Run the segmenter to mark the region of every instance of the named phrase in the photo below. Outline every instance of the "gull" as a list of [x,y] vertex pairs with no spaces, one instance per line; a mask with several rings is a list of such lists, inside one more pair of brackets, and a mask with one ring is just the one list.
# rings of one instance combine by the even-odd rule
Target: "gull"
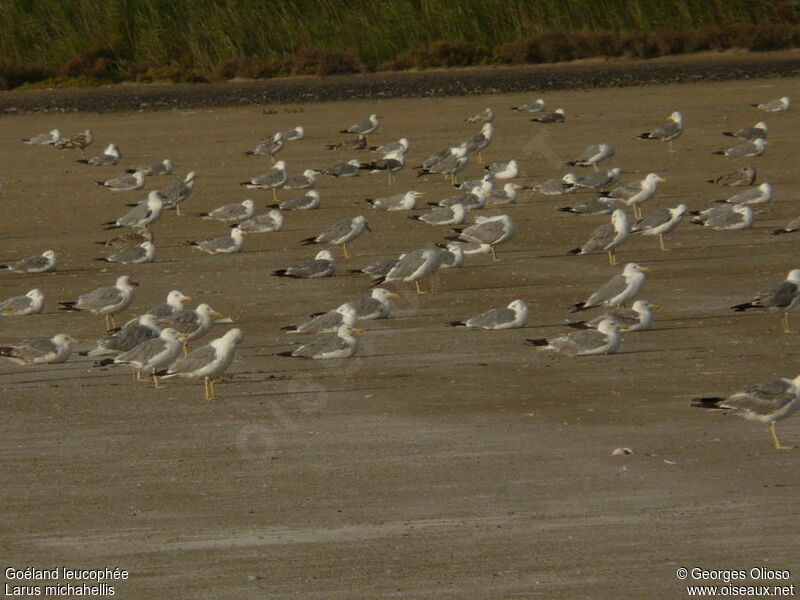
[[756,169],[752,167],[747,166],[706,181],[711,183],[734,187],[745,186],[750,186],[755,182],[757,175]]
[[[466,180],[454,186],[457,189],[464,191],[468,191],[477,186],[484,187],[491,190],[494,186],[494,175],[487,173],[480,179],[470,180]],[[490,167],[484,167],[485,171]]]
[[255,205],[253,200],[247,199],[239,203],[235,203],[227,204],[205,213],[201,213],[199,216],[207,220],[218,220],[224,222],[237,222],[249,219],[255,214]]
[[480,123],[493,122],[495,117],[493,109],[487,107],[486,109],[463,120],[466,122],[473,123]]
[[573,321],[566,323],[570,327],[581,329],[585,329],[589,328],[594,329],[604,320],[609,320],[615,324],[618,329],[628,331],[641,331],[649,329],[652,325],[653,317],[653,311],[660,308],[647,300],[636,300],[630,309],[626,308],[621,308],[605,312],[605,313],[588,321]]
[[336,177],[356,177],[360,175],[360,161],[357,159],[353,159],[345,163],[338,164],[325,168],[320,171],[321,174]]
[[569,173],[560,178],[554,178],[537,185],[532,188],[533,191],[546,195],[560,195],[572,193],[577,189],[574,185],[574,181],[578,179],[574,174]]
[[177,359],[168,369],[155,373],[164,378],[177,376],[183,378],[204,378],[205,399],[209,401],[217,399],[215,392],[214,379],[224,374],[233,362],[235,348],[243,339],[243,332],[239,329],[234,327],[221,337],[211,341],[208,345],[197,348],[184,357]]
[[133,230],[126,232],[105,241],[95,242],[95,244],[113,248],[125,248],[134,245],[140,244],[145,241],[153,241],[153,234],[145,228],[137,229],[134,228]]
[[464,255],[481,254],[486,254],[491,253],[493,247],[489,244],[470,242],[463,242],[457,241],[455,242],[450,242],[446,245],[442,244],[437,244],[437,247],[442,248],[446,248],[456,244],[460,249]]
[[552,112],[546,112],[539,116],[529,120],[542,123],[559,123],[564,122],[566,117],[566,113],[563,108],[559,108]]
[[788,224],[781,228],[774,230],[771,232],[773,235],[777,235],[794,232],[800,230],[800,217],[795,217],[797,218],[792,219]]
[[574,187],[591,189],[599,192],[602,189],[617,182],[621,175],[621,168],[613,168],[608,170],[604,169],[599,169],[595,172],[585,176],[572,178],[570,182]]
[[54,129],[46,133],[39,134],[30,138],[26,138],[22,140],[23,143],[31,145],[53,145],[61,139],[60,131],[58,129]]
[[575,158],[565,163],[570,166],[593,167],[596,172],[599,169],[598,164],[604,160],[615,155],[615,150],[610,144],[602,143],[589,145]]
[[541,338],[537,339],[526,339],[526,343],[538,347],[542,350],[554,351],[569,356],[580,356],[610,354],[617,352],[621,342],[618,330],[613,321],[609,319],[604,319],[597,325],[597,329],[588,329],[560,336],[550,339]]
[[166,319],[170,317],[174,314],[184,309],[184,303],[192,300],[192,298],[184,294],[178,290],[172,290],[167,294],[166,301],[163,303],[153,307],[145,313],[162,319]]
[[677,227],[680,223],[684,215],[688,212],[688,208],[686,204],[681,203],[674,208],[662,208],[655,211],[646,217],[637,220],[631,228],[631,233],[639,233],[650,236],[658,235],[660,249],[663,251],[669,250],[665,247],[663,239],[665,235]]
[[294,333],[313,333],[315,334],[336,332],[343,324],[353,329],[358,319],[355,309],[350,305],[346,303],[334,310],[319,314],[315,316],[309,321],[300,325],[291,325],[280,328],[281,330]]
[[148,165],[146,165],[137,167],[133,169],[127,169],[126,172],[129,173],[142,172],[146,177],[167,175],[173,173],[174,168],[170,159],[165,159]]
[[316,185],[316,177],[320,172],[312,169],[305,169],[302,174],[288,177],[283,186],[284,189],[294,190],[298,190],[312,188]]
[[211,254],[224,254],[237,253],[242,250],[244,243],[244,237],[248,233],[238,227],[233,227],[230,232],[229,236],[225,236],[202,241],[188,241],[184,244],[195,247],[204,252]]
[[371,133],[375,132],[379,127],[379,116],[375,114],[371,114],[368,119],[365,121],[355,123],[347,128],[339,131],[339,133],[346,134],[354,134],[366,136]]
[[183,180],[179,180],[160,191],[164,198],[164,209],[167,210],[175,209],[177,214],[180,215],[180,204],[186,200],[192,193],[194,188],[196,177],[196,173],[192,171],[187,174]]
[[238,224],[239,229],[247,233],[258,233],[275,232],[281,230],[283,225],[284,219],[283,215],[279,209],[271,209],[266,213],[254,216],[251,218],[243,221]]
[[251,189],[269,189],[272,191],[273,201],[277,202],[276,189],[284,186],[288,179],[288,173],[286,169],[286,163],[282,160],[276,162],[268,172],[262,175],[251,178],[249,181],[239,183],[246,188]]
[[465,321],[452,321],[447,324],[452,327],[474,327],[491,330],[518,328],[525,327],[528,321],[529,315],[529,307],[522,299],[516,299],[505,307],[493,309],[473,317]]
[[767,138],[768,128],[765,122],[761,121],[750,127],[741,128],[736,131],[726,131],[722,134],[729,137],[735,137],[744,140],[752,141],[758,138]]
[[489,146],[492,140],[494,132],[494,125],[490,122],[486,122],[479,133],[474,135],[464,142],[463,146],[466,148],[467,152],[475,152],[477,160],[479,164],[483,163],[481,152]]
[[104,222],[104,229],[108,230],[128,227],[138,229],[144,228],[158,220],[162,214],[163,206],[163,196],[159,191],[153,190],[149,192],[147,199],[136,205],[126,214],[114,221]]
[[278,353],[278,356],[312,359],[324,359],[349,358],[355,355],[358,349],[358,342],[354,335],[362,330],[352,328],[345,325],[340,325],[335,335],[329,336],[321,337],[307,344],[302,345],[291,351]]
[[400,296],[384,288],[374,288],[369,296],[363,296],[355,300],[347,302],[344,306],[348,306],[355,311],[355,316],[360,320],[371,320],[388,318],[391,314],[393,307],[391,301],[392,298],[397,298]]
[[113,356],[130,350],[145,341],[158,337],[161,328],[155,315],[146,313],[127,322],[122,327],[111,330],[108,334],[96,341],[93,350],[79,353],[90,357]]
[[543,111],[545,107],[545,101],[541,98],[536,100],[516,107],[511,107],[511,110],[521,111],[526,112],[530,112],[534,113]]
[[281,136],[288,141],[295,141],[303,139],[305,131],[303,126],[296,126],[294,128],[280,132]]
[[414,167],[416,169],[421,169],[426,170],[440,162],[452,156],[460,147],[448,147],[433,153],[424,160],[421,165]]
[[87,160],[78,160],[77,162],[83,163],[92,166],[115,166],[121,161],[121,153],[118,147],[114,144],[109,144],[104,150],[102,154],[93,157]]
[[214,318],[223,318],[223,315],[216,311],[206,303],[202,303],[194,309],[184,309],[174,312],[168,319],[171,326],[179,332],[185,335],[184,340],[184,350],[188,350],[188,344],[202,337],[210,330],[214,323]]
[[439,250],[441,257],[440,269],[457,268],[463,266],[465,253],[462,244],[455,242],[449,242],[445,247]]
[[750,229],[754,220],[754,213],[748,206],[739,204],[735,205],[724,204],[718,205],[702,211],[692,219],[692,223],[694,224],[712,228],[719,231],[724,230],[733,230]]
[[53,250],[46,250],[40,255],[31,256],[11,263],[0,265],[0,269],[5,269],[20,273],[39,273],[55,271],[59,263],[58,256]]
[[668,118],[668,122],[657,128],[639,135],[636,139],[644,139],[659,140],[664,142],[668,142],[670,152],[674,152],[673,141],[682,135],[684,123],[682,113],[678,111],[674,111]]
[[468,161],[467,150],[465,146],[458,146],[449,149],[449,154],[432,163],[427,166],[423,162],[423,167],[417,176],[420,177],[431,174],[440,174],[449,178],[452,184],[456,184],[456,175],[467,167]]
[[25,295],[12,297],[0,302],[0,316],[16,316],[38,314],[42,312],[44,305],[44,295],[38,288],[34,288],[26,293]]
[[522,190],[526,190],[531,188],[513,183],[508,183],[503,186],[502,190],[493,190],[488,199],[488,204],[496,205],[515,204],[518,197],[518,192]]
[[134,172],[134,173],[121,176],[103,181],[95,181],[95,184],[105,187],[113,191],[128,191],[141,189],[144,187],[146,178],[144,174],[140,172]]
[[46,364],[63,363],[68,359],[72,351],[72,345],[77,341],[70,335],[62,333],[49,338],[29,338],[17,344],[0,346],[0,356],[22,365],[29,366],[40,364]]
[[785,333],[790,333],[788,312],[796,307],[800,301],[800,269],[794,269],[788,273],[786,279],[773,286],[768,292],[760,294],[751,301],[730,307],[736,312],[740,312],[752,309],[765,309],[769,312],[781,312],[783,329]]
[[621,209],[616,209],[611,216],[611,223],[600,226],[594,230],[589,240],[581,247],[575,248],[569,251],[568,254],[579,254],[583,255],[596,252],[607,252],[610,264],[615,266],[616,262],[615,249],[626,240],[629,234],[627,214]]
[[716,151],[712,154],[719,155],[723,155],[727,158],[732,159],[754,157],[760,156],[764,153],[766,145],[769,143],[761,137],[756,139],[737,146],[731,147],[724,151]]
[[335,271],[335,262],[332,253],[328,250],[320,250],[315,257],[284,269],[280,269],[272,272],[273,276],[289,277],[294,278],[311,278],[328,277],[334,275]]
[[635,181],[616,188],[607,194],[602,195],[601,198],[616,199],[625,202],[628,206],[632,207],[636,218],[640,218],[642,215],[640,205],[650,199],[654,194],[659,183],[667,181],[656,173],[648,173],[644,179]]
[[693,399],[691,406],[699,408],[725,410],[731,410],[744,418],[769,424],[775,450],[789,450],[795,447],[781,444],[776,431],[776,422],[785,418],[796,412],[800,405],[798,398],[800,390],[800,376],[793,379],[787,378],[778,378],[772,379],[752,385],[725,398],[717,397],[705,397]]
[[371,146],[369,151],[377,152],[386,155],[400,150],[403,154],[407,152],[410,146],[409,142],[407,138],[399,138],[398,140],[390,142],[377,146]]
[[756,104],[751,104],[752,107],[755,107],[766,112],[779,112],[787,110],[790,104],[790,97],[785,96],[778,99],[774,99],[764,103]]
[[772,186],[768,183],[761,183],[758,187],[749,189],[741,192],[724,200],[727,204],[745,204],[750,205],[770,202],[772,199]]
[[128,247],[121,250],[106,257],[94,259],[97,261],[124,264],[134,264],[149,263],[155,261],[156,249],[154,244],[148,240],[137,245]]
[[395,266],[390,269],[386,275],[376,278],[372,286],[376,287],[385,282],[397,281],[408,282],[414,282],[416,287],[416,291],[419,296],[425,293],[421,290],[419,284],[420,279],[437,271],[441,265],[441,253],[436,249],[423,248],[401,255]]
[[351,269],[350,273],[361,273],[369,275],[374,278],[385,276],[399,261],[399,258],[390,258],[388,259],[381,259],[361,269]]
[[86,148],[94,142],[93,132],[89,129],[87,129],[71,138],[57,140],[56,147],[63,149],[79,149],[83,155]]
[[180,339],[186,336],[173,328],[169,327],[162,330],[157,338],[151,339],[143,342],[132,349],[106,361],[102,361],[97,364],[103,366],[110,363],[128,365],[134,369],[134,374],[137,381],[141,371],[149,371],[156,389],[162,388],[156,372],[170,365],[180,356],[182,344]]
[[432,225],[458,225],[464,222],[466,215],[466,211],[464,207],[461,203],[457,203],[450,206],[441,206],[433,208],[430,212],[420,215],[409,216],[409,219],[420,221]]
[[433,206],[451,207],[459,203],[465,210],[474,210],[484,208],[489,197],[490,193],[480,186],[476,186],[467,192],[462,192],[445,198],[436,203],[428,203]]
[[373,199],[369,198],[365,200],[375,209],[387,211],[404,211],[413,210],[416,206],[416,201],[420,198],[425,197],[424,193],[412,190],[405,193],[381,198]]
[[572,206],[560,207],[559,211],[582,215],[609,215],[619,208],[619,203],[616,199],[604,197],[599,197],[583,203]]
[[645,273],[651,270],[636,263],[628,263],[620,274],[615,275],[596,291],[589,296],[587,300],[574,304],[569,312],[577,312],[602,305],[609,306],[622,307],[640,293],[645,283]]
[[271,137],[261,141],[257,145],[253,150],[244,152],[243,155],[254,156],[262,156],[266,155],[270,156],[271,160],[275,163],[275,155],[283,149],[285,145],[285,139],[279,131]]
[[358,168],[364,170],[369,170],[373,173],[385,172],[389,172],[389,185],[392,185],[396,180],[396,173],[404,167],[405,163],[405,154],[403,150],[399,149],[388,153],[382,158],[366,163],[360,163]]
[[284,210],[311,210],[319,208],[321,201],[320,193],[313,189],[308,191],[302,196],[298,196],[279,203],[269,205],[270,208]]
[[345,141],[334,144],[327,144],[326,148],[330,150],[342,151],[343,150],[364,150],[367,146],[367,138],[363,135],[359,135],[354,139]]
[[347,243],[362,235],[364,230],[372,232],[364,216],[358,216],[357,217],[344,219],[335,223],[321,233],[314,237],[307,238],[301,241],[301,245],[308,245],[321,243],[325,243],[333,245],[342,245],[343,249],[344,258],[348,259],[351,257],[347,248]]
[[116,326],[113,315],[127,308],[132,302],[134,294],[134,288],[139,284],[126,275],[118,277],[114,286],[101,287],[82,295],[75,301],[59,302],[61,310],[85,310],[97,315],[104,315],[108,331]]
[[484,168],[487,173],[491,175],[493,179],[501,180],[512,179],[520,175],[520,169],[516,160],[513,159],[506,162],[498,162]]
[[456,238],[448,237],[445,239],[459,240],[481,244],[487,244],[491,247],[491,251],[494,261],[499,260],[496,254],[495,247],[505,242],[515,234],[516,227],[514,222],[509,215],[503,214],[491,217],[476,217],[475,224],[463,229],[453,229],[454,232],[458,234]]

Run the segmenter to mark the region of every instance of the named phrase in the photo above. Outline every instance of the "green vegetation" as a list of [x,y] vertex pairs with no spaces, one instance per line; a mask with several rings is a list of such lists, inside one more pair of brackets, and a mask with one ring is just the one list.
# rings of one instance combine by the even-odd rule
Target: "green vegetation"
[[295,1],[261,0],[0,0],[0,89],[40,80],[139,81],[167,80],[184,81],[220,80],[237,76],[262,77],[290,74],[327,74],[382,69],[522,62],[549,62],[589,56],[646,56],[734,47],[761,49],[795,47],[800,40],[795,3],[770,0],[473,0],[299,0]]

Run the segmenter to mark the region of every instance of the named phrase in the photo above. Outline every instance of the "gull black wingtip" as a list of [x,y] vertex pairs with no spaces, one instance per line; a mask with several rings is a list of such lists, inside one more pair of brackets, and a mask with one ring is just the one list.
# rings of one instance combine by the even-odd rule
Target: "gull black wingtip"
[[525,340],[525,344],[539,347],[548,346],[549,342],[545,338],[531,339],[530,338]]

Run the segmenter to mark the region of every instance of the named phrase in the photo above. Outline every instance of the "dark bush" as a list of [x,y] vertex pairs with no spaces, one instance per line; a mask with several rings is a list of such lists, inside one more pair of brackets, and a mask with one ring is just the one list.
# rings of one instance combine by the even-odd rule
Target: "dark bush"
[[105,80],[119,80],[119,71],[113,50],[109,46],[103,45],[96,45],[84,50],[65,63],[60,70],[60,76],[71,78],[86,77]]
[[352,52],[318,48],[303,48],[296,51],[291,57],[290,66],[291,73],[301,75],[325,75],[355,73],[361,71],[362,67],[358,60]]
[[432,44],[412,48],[400,54],[394,63],[394,68],[418,68],[423,69],[445,67],[455,67],[475,65],[486,62],[489,54],[477,44],[465,42],[436,42]]
[[0,89],[7,90],[26,84],[45,80],[55,76],[55,71],[44,65],[38,64],[16,65],[0,64]]
[[220,62],[216,67],[212,75],[212,80],[227,80],[239,77],[254,79],[263,79],[273,77],[280,73],[280,65],[274,62],[260,59],[254,57],[239,57]]

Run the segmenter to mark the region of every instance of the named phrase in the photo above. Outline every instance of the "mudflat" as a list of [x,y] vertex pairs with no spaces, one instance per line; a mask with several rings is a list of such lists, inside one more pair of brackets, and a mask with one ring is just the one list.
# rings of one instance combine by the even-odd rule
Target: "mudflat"
[[[722,584],[722,580],[679,580],[678,568],[797,570],[798,451],[773,450],[767,425],[690,408],[691,397],[725,395],[762,380],[797,376],[798,336],[782,332],[778,316],[729,310],[782,280],[798,263],[799,237],[769,233],[799,215],[795,133],[800,122],[796,109],[767,115],[749,105],[781,96],[800,97],[797,79],[780,78],[569,91],[140,112],[29,114],[2,118],[3,219],[0,252],[4,262],[53,248],[62,256],[62,269],[51,275],[0,274],[0,295],[5,298],[39,286],[47,297],[44,315],[1,319],[2,343],[68,331],[86,348],[103,333],[102,317],[57,311],[57,304],[127,274],[142,283],[124,320],[156,304],[175,288],[231,317],[246,336],[228,376],[217,385],[220,401],[205,402],[199,381],[167,379],[165,391],[134,381],[126,367],[100,368],[78,354],[65,364],[30,368],[0,362],[4,567],[128,569],[130,579],[115,583],[117,596],[133,598],[470,598],[682,598],[687,584]],[[251,197],[263,213],[272,195],[237,185],[269,169],[269,160],[241,155],[271,132],[303,124],[307,135],[281,152],[292,173],[370,156],[370,152],[334,153],[324,147],[343,138],[337,131],[376,112],[383,126],[369,142],[410,139],[409,167],[439,148],[458,144],[479,129],[463,119],[489,106],[496,110],[496,136],[482,155],[487,162],[519,159],[528,185],[567,173],[564,163],[591,143],[612,143],[625,183],[655,171],[667,179],[644,211],[685,203],[695,211],[737,192],[705,181],[749,163],[774,190],[774,202],[760,206],[752,230],[714,232],[685,221],[665,239],[670,250],[662,253],[655,238],[633,236],[618,249],[620,265],[611,267],[605,255],[567,256],[609,217],[580,217],[555,210],[591,197],[590,192],[548,197],[526,191],[516,204],[479,211],[481,215],[509,214],[517,224],[517,235],[491,255],[468,256],[465,265],[421,282],[428,293],[418,297],[410,285],[386,285],[400,294],[390,319],[365,322],[357,358],[308,362],[275,356],[301,338],[279,329],[369,292],[370,278],[348,270],[443,240],[449,231],[409,220],[406,212],[376,212],[364,200],[417,189],[432,203],[454,192],[446,180],[404,169],[390,188],[385,175],[319,179],[320,210],[286,213],[283,231],[248,236],[240,254],[208,256],[183,243],[226,234],[227,226],[196,214]],[[569,358],[539,351],[524,340],[564,334],[568,309],[633,260],[651,268],[642,296],[661,306],[651,331],[625,334],[617,355]],[[95,243],[109,236],[101,227],[171,177],[151,178],[145,190],[113,193],[92,183],[162,158],[172,158],[180,175],[196,170],[197,184],[180,217],[171,211],[153,226],[158,255],[155,263],[120,267],[92,260],[110,253]],[[340,219],[365,214],[373,230],[351,243],[352,259],[337,258],[337,275],[319,280],[287,280],[269,273],[307,258],[318,250],[299,243]],[[93,168],[76,162],[79,153],[24,145],[18,140],[56,127],[68,135],[91,127],[97,139],[89,156],[113,141],[122,149],[119,167]],[[519,299],[532,306],[527,328],[503,331],[455,329],[445,325]],[[711,153],[738,143],[720,133],[766,120],[770,144],[762,157],[733,161]],[[682,110],[687,125],[672,154],[663,143],[633,139],[664,121],[673,110]],[[508,108],[539,97],[568,112],[564,124],[542,125]],[[783,443],[800,445],[800,418],[778,424]],[[479,178],[483,169],[473,159],[462,177]],[[218,337],[231,325],[216,325],[207,338]],[[633,455],[611,456],[614,448],[631,448]],[[784,584],[748,578],[747,584]]]

